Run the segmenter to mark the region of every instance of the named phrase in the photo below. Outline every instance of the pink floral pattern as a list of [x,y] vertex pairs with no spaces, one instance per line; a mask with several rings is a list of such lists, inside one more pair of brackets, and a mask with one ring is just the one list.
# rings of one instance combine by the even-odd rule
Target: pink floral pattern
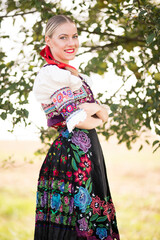
[[96,214],[96,212],[99,216],[101,214],[101,210],[100,207],[102,206],[103,200],[102,202],[98,196],[94,197],[96,198],[92,198],[92,202],[91,205],[90,205],[93,210],[93,214]]
[[89,178],[86,177],[86,173],[84,172],[80,169],[77,169],[79,170],[74,173],[74,174],[76,178],[75,177],[75,182],[78,182],[80,186],[83,184],[81,183],[85,181]]
[[[77,231],[77,236],[86,238],[88,240],[111,240],[115,239],[119,240],[119,235],[116,226],[116,222],[115,209],[112,200],[109,196],[104,199],[94,193],[94,183],[92,177],[92,160],[91,143],[86,130],[75,129],[73,133],[63,136],[63,134],[55,140],[55,147],[54,145],[55,152],[48,153],[47,158],[44,162],[43,173],[39,180],[37,196],[37,208],[36,221],[39,222],[49,221],[54,224],[61,225],[61,224],[70,226]],[[67,143],[69,147],[67,148],[61,139],[66,139]],[[53,164],[51,173],[50,169],[50,165]],[[47,179],[49,172],[50,173],[48,181]],[[64,147],[65,151],[61,151]]]
[[81,157],[81,161],[79,165],[80,167],[84,168],[88,175],[90,173],[91,169],[91,162],[88,158],[86,154],[84,157]]

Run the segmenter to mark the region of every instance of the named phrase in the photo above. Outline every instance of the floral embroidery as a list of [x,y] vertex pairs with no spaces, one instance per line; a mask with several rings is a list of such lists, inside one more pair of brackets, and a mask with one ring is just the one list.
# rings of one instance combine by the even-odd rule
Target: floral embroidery
[[73,212],[74,204],[74,200],[73,196],[70,200],[69,207],[69,213],[71,214]]
[[[57,96],[57,100],[60,104],[63,100],[63,94],[61,93],[60,92]],[[56,102],[55,98],[54,100],[54,104]]]
[[36,222],[38,220],[43,221],[44,219],[44,213],[40,211],[38,211],[36,217]]
[[76,176],[75,181],[76,182],[78,182],[81,187],[82,183],[82,182],[87,180],[89,178],[86,177],[86,173],[84,172],[80,169],[77,169],[79,170],[75,172],[74,175]]
[[67,156],[62,155],[60,159],[60,163],[66,164],[67,158]]
[[44,207],[47,203],[48,196],[47,192],[44,192],[44,194],[41,198],[41,206]]
[[[60,89],[60,95],[58,94],[57,97],[59,99],[56,99],[56,93],[59,93],[57,92],[55,92],[55,98],[54,98],[52,103],[50,104],[41,104],[43,109],[45,113],[47,118],[55,117],[55,116],[59,115],[59,113],[56,108],[54,102],[55,104],[57,100],[59,104],[63,103],[63,100],[67,101],[66,100],[68,96],[68,100],[73,98],[74,96],[74,100],[77,106],[82,103],[87,102],[85,101],[92,102],[94,100],[93,97],[91,90],[90,90],[85,82],[83,82],[83,84],[80,89],[76,91],[73,94],[72,91],[68,88],[69,89],[65,88]],[[51,96],[54,97],[54,94]]]
[[73,109],[72,105],[68,105],[66,108],[68,112],[72,112],[73,110]]
[[72,172],[71,171],[67,171],[66,174],[68,177],[69,178],[71,178],[72,174]]
[[51,199],[51,208],[57,210],[59,209],[61,202],[60,197],[61,199],[60,194],[56,193],[54,193]]
[[88,235],[91,236],[92,236],[93,232],[93,230],[91,229],[88,230]]
[[76,195],[75,193],[74,200],[74,202],[75,206],[79,207],[79,209],[83,212],[85,212],[86,209],[89,204],[91,203],[92,199],[89,194],[87,190],[88,189],[86,189],[82,187],[81,188],[80,186],[79,191]]
[[114,206],[112,202],[111,203],[107,202],[107,203],[102,205],[102,206],[104,209],[104,210],[103,214],[106,215],[107,215],[109,221],[113,220],[115,215],[115,210]]
[[47,173],[49,168],[47,166],[44,170],[44,173]]
[[55,169],[53,172],[54,177],[55,176],[58,176],[59,173],[60,172]]
[[76,103],[74,99],[74,96],[70,88],[69,87],[65,87],[60,89],[55,92],[54,93],[51,97],[51,99],[54,104],[56,109],[58,110],[59,114],[62,114],[63,118],[66,119],[74,112],[78,110],[77,104]]
[[93,210],[93,214],[96,214],[96,212],[99,216],[101,213],[101,209],[100,208],[102,204],[102,202],[98,196],[94,197],[96,198],[92,198],[92,202],[91,205],[90,205]]
[[79,226],[79,230],[82,231],[86,231],[88,228],[88,221],[83,217],[82,219],[78,220],[78,222],[80,225]]
[[80,147],[80,149],[82,149],[85,154],[91,146],[91,143],[89,138],[85,132],[79,130],[76,132],[74,132],[72,137],[71,140],[74,144]]
[[96,231],[97,236],[98,235],[100,239],[105,239],[103,238],[107,237],[107,232],[106,228],[97,228]]
[[[117,229],[115,211],[112,201],[108,195],[105,199],[100,199],[100,196],[94,194],[94,188],[92,176],[92,164],[91,160],[93,155],[92,154],[91,149],[89,149],[90,141],[87,141],[87,137],[88,131],[84,130],[80,130],[76,128],[73,133],[67,134],[67,138],[61,134],[60,137],[55,140],[55,146],[56,150],[48,153],[47,157],[44,163],[44,166],[42,170],[42,175],[39,179],[37,197],[37,208],[36,219],[37,223],[43,221],[71,226],[76,230],[77,236],[86,238],[89,240],[111,240],[115,239],[119,240],[119,237]],[[79,145],[74,143],[74,133],[81,132],[80,137]],[[67,142],[67,147],[63,146],[63,141]],[[83,140],[87,144],[81,147]],[[52,167],[52,171],[50,171],[50,164]],[[62,150],[65,147],[65,151]],[[88,148],[86,153],[85,152],[87,148]]]
[[65,204],[68,204],[69,200],[67,196],[65,196],[64,199]]
[[91,170],[91,162],[85,154],[85,157],[81,157],[81,163],[78,165],[80,166],[86,169],[84,170],[89,174]]
[[87,231],[83,231],[79,229],[77,225],[76,226],[76,230],[77,236],[81,237],[85,237],[86,240],[86,236],[88,240],[88,232]]
[[59,184],[59,188],[61,192],[64,192],[65,183],[62,181],[60,181]]

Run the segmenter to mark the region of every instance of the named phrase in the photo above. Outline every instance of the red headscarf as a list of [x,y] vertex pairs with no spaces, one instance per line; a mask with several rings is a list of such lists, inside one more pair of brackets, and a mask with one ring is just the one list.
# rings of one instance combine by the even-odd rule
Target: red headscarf
[[41,56],[45,59],[47,63],[58,66],[60,68],[67,68],[65,67],[70,68],[77,70],[72,66],[58,61],[53,58],[52,54],[48,45],[45,45],[47,46],[43,49],[42,50],[40,53]]

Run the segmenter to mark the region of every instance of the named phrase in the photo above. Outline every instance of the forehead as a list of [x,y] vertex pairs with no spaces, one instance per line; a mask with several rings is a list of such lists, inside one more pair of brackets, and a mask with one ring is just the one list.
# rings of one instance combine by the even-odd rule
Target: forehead
[[64,23],[58,26],[55,30],[53,34],[54,36],[57,35],[65,34],[70,35],[77,33],[77,28],[75,24],[74,23],[66,22],[68,23]]

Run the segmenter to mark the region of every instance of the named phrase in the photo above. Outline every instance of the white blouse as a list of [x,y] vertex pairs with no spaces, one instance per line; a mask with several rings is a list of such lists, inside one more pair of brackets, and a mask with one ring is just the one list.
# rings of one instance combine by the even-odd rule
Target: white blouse
[[[71,74],[71,72],[67,70],[61,69],[55,65],[48,65],[46,66],[41,68],[35,80],[33,88],[33,92],[35,96],[36,100],[42,104],[51,104],[53,100],[52,96],[54,95],[55,96],[57,91],[58,91],[63,88],[68,88],[73,92],[79,89],[82,85],[82,81],[80,77],[77,77]],[[82,109],[79,109],[77,106],[77,110],[72,112],[69,111],[67,116],[65,118],[67,127],[69,132],[71,132],[77,124],[81,121],[81,122],[85,120],[87,116],[86,112]],[[91,79],[87,76],[84,74],[80,74],[81,77],[86,81],[88,85],[92,85]],[[59,104],[59,108],[57,109],[61,109],[62,106],[57,101],[57,104]],[[58,112],[64,117],[63,113],[60,111]],[[69,100],[74,102],[73,98]],[[65,101],[63,104],[65,105]]]
[[[49,66],[42,67],[39,72],[35,80],[33,88],[33,92],[35,96],[37,101],[44,104],[48,104],[52,103],[50,98],[53,93],[58,90],[64,87],[70,87],[72,91],[73,92],[77,90],[82,86],[82,82],[80,78],[75,76],[71,74],[71,72],[67,70],[61,69],[55,65],[47,65]],[[84,74],[80,74],[80,75],[87,83],[90,87],[92,85],[92,81],[91,80],[88,76]]]

